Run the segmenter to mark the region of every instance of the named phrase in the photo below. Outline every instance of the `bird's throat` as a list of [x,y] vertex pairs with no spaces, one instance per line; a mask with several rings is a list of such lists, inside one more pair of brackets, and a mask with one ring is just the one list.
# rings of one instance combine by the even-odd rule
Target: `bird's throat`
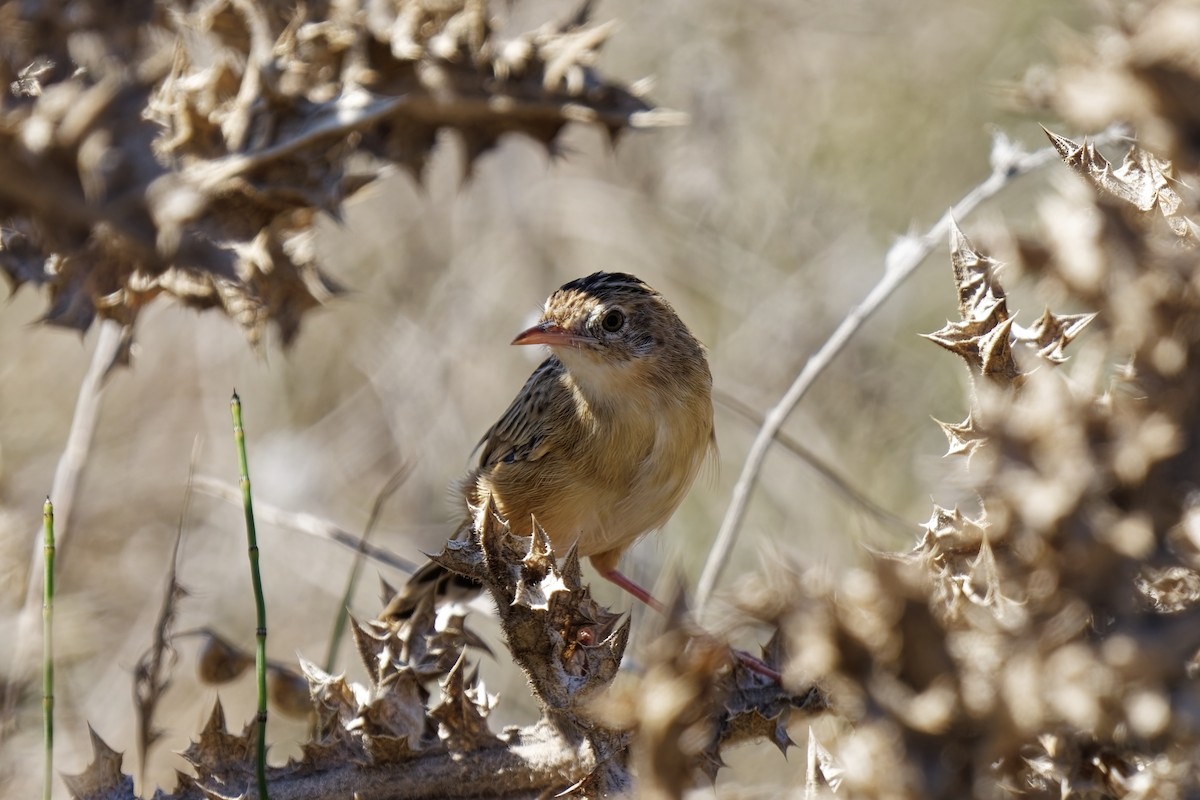
[[626,415],[638,409],[644,409],[654,389],[637,364],[629,362],[606,363],[586,355],[575,354],[570,360],[563,362],[566,369],[564,379],[575,397],[577,407],[586,408],[591,415],[607,419]]

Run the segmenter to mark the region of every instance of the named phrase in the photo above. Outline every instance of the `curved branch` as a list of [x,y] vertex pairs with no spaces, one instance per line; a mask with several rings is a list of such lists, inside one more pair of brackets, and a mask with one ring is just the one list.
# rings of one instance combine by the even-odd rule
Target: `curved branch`
[[[733,491],[732,498],[699,580],[695,606],[701,612],[710,598],[729,557],[748,508],[751,491],[759,476],[768,451],[792,411],[822,373],[866,321],[925,260],[939,243],[946,239],[953,220],[966,216],[1019,177],[1057,159],[1059,153],[1051,146],[1032,153],[1019,152],[1005,137],[998,135],[993,146],[991,175],[946,212],[927,232],[918,237],[904,237],[894,244],[885,258],[885,270],[881,279],[861,302],[851,310],[823,345],[810,358],[781,399],[768,413],[751,447]],[[1113,127],[1095,138],[1096,143],[1101,145],[1128,138],[1123,128]]]

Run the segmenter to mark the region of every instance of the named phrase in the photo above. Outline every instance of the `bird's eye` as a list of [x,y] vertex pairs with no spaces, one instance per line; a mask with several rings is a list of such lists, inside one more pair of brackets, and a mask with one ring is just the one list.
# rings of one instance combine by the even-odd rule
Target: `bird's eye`
[[603,330],[610,333],[614,333],[620,330],[625,322],[625,316],[619,309],[611,309],[605,313],[601,320],[601,326]]

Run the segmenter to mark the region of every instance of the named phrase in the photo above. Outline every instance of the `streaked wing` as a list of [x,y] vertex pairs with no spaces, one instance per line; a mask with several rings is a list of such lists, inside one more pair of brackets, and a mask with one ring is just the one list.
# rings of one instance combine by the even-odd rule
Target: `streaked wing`
[[532,374],[507,410],[481,440],[482,449],[478,468],[483,469],[500,462],[506,463],[535,461],[545,454],[544,441],[544,423],[551,396],[562,388],[558,380],[565,369],[558,359],[552,356],[542,363]]

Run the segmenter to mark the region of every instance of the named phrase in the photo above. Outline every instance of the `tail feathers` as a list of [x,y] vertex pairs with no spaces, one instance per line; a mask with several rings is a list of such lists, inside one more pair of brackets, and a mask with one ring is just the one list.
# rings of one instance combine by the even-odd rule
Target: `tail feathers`
[[[406,584],[387,602],[378,619],[398,621],[411,618],[427,597],[432,599],[431,609],[453,600],[466,601],[482,593],[482,587],[478,582],[452,572],[434,562],[430,561],[415,571]],[[466,515],[449,539],[463,541],[472,536],[478,525],[478,516],[483,513],[486,503],[476,506],[468,502]]]
[[426,597],[431,597],[435,607],[451,600],[466,600],[479,594],[482,590],[482,586],[474,580],[454,573],[432,561],[417,570],[403,587],[393,596],[379,616],[380,619],[397,621],[410,618]]

